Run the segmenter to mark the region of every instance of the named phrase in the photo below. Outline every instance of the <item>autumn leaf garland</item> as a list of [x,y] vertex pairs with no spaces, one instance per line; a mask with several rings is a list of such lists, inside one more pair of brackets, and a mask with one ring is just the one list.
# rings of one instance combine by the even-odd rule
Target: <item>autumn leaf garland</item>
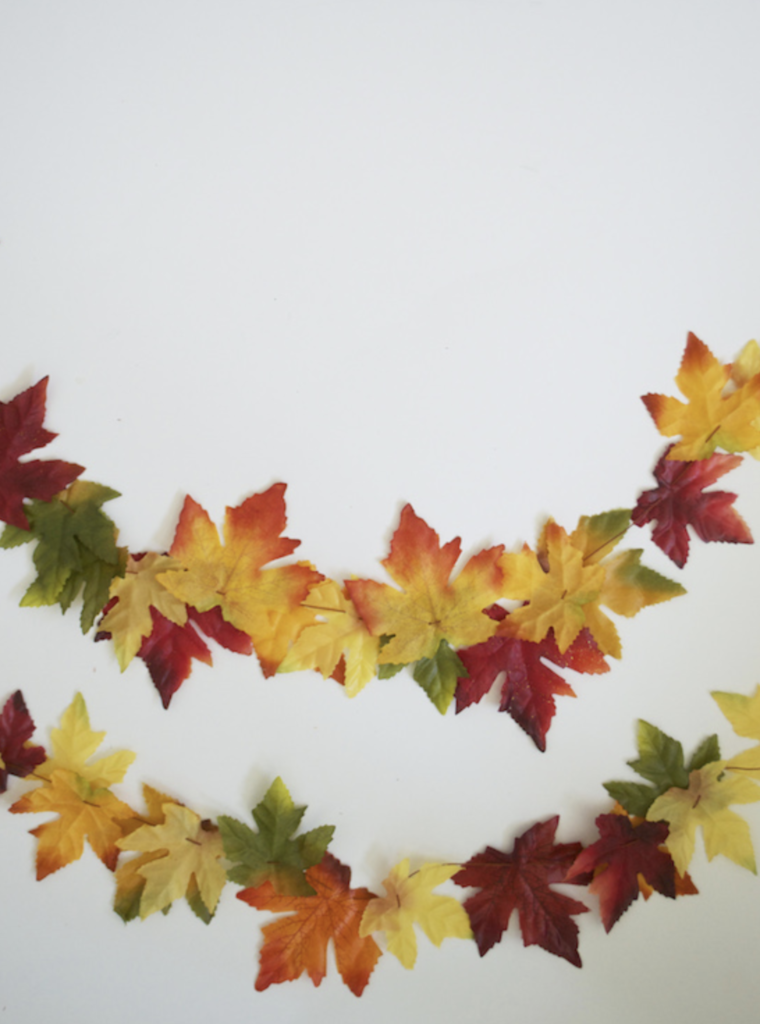
[[[169,552],[130,553],[118,545],[117,527],[101,507],[118,492],[79,478],[83,467],[57,460],[20,460],[55,437],[43,427],[46,379],[0,406],[0,517],[6,520],[0,548],[32,543],[36,575],[21,605],[59,604],[64,612],[81,595],[83,633],[100,617],[95,639],[111,640],[122,672],[136,656],[144,662],[166,708],[196,660],[212,661],[204,635],[241,654],[255,653],[264,675],[309,669],[338,681],[352,698],[369,683],[406,669],[440,713],[476,704],[504,672],[500,705],[544,751],[557,695],[575,693],[554,668],[597,674],[610,670],[606,657],[621,657],[621,643],[611,614],[628,616],[684,593],[682,586],[643,565],[639,548],[616,550],[629,529],[654,523],[652,540],[681,568],[689,556],[689,526],[701,540],[751,544],[750,530],[733,506],[735,494],[705,490],[741,462],[739,450],[760,456],[760,347],[749,342],[733,365],[724,366],[691,334],[676,381],[686,401],[653,394],[642,399],[662,434],[682,439],[670,445],[655,468],[655,488],[641,493],[634,507],[581,518],[571,532],[549,518],[534,545],[512,553],[499,544],[473,555],[458,571],[461,539],[445,541],[408,505],[404,506],[383,565],[394,585],[367,579],[330,580],[307,561],[282,563],[300,543],[286,538],[285,484],[277,484],[226,510],[221,534],[199,503],[187,496]],[[575,917],[589,908],[550,887],[568,881],[597,893],[604,928],[609,931],[639,894],[672,897],[697,892],[686,872],[700,828],[709,859],[719,854],[754,872],[756,867],[748,825],[730,806],[760,800],[758,747],[725,761],[713,736],[702,742],[686,764],[680,744],[644,721],[639,726],[639,758],[629,763],[644,780],[606,783],[616,806],[596,819],[600,839],[590,845],[554,843],[559,817],[537,823],[516,839],[511,853],[488,847],[463,865],[427,864],[413,871],[408,857],[388,873],[384,897],[350,885],[351,871],[329,852],[333,826],[298,832],[303,813],[278,778],[252,812],[255,827],[228,817],[207,821],[178,801],[145,786],[145,812],[137,813],[112,793],[135,755],[128,751],[94,759],[104,734],[91,731],[83,698],[78,694],[52,735],[51,754],[31,742],[33,726],[22,695],[16,691],[0,713],[0,791],[13,774],[39,782],[12,805],[12,813],[51,812],[57,817],[35,829],[39,879],[81,857],[86,841],[116,879],[115,911],[126,921],[166,911],[181,897],[204,923],[211,922],[227,880],[243,886],[239,898],[253,906],[287,914],[265,928],[257,990],[307,973],[316,985],[324,978],[326,946],[334,942],[339,973],[352,992],[360,996],[384,947],[409,968],[415,963],[417,927],[437,945],[446,937],[474,938],[482,956],[499,941],[516,909],[523,939],[580,966]],[[714,696],[739,735],[760,739],[759,689],[753,698],[718,692]],[[432,890],[451,880],[479,891],[463,903]]]

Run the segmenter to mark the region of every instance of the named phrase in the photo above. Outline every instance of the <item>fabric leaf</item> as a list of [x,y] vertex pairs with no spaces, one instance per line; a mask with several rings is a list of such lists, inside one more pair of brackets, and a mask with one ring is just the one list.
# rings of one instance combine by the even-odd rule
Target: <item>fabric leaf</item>
[[8,774],[25,778],[45,761],[47,755],[44,747],[33,745],[29,742],[34,731],[34,723],[27,709],[21,690],[17,690],[7,700],[0,715],[0,793],[7,791]]

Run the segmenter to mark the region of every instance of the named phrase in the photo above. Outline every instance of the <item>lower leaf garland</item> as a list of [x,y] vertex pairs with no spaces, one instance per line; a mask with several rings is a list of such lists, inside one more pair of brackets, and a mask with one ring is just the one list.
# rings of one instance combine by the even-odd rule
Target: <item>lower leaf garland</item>
[[[20,690],[9,698],[0,717],[0,764],[5,772],[40,783],[10,806],[11,813],[52,812],[59,817],[30,831],[37,839],[37,877],[39,881],[82,856],[85,840],[115,878],[114,911],[126,922],[168,910],[182,897],[206,925],[214,918],[226,882],[242,886],[236,897],[252,907],[282,915],[263,927],[256,990],[307,974],[316,986],[326,977],[327,947],[333,942],[338,973],[354,995],[361,996],[383,951],[374,938],[383,932],[385,948],[410,970],[417,959],[417,927],[437,947],[447,938],[474,938],[481,957],[500,941],[516,910],[524,946],[536,945],[580,968],[578,916],[590,908],[552,887],[561,883],[585,886],[599,897],[599,914],[608,933],[640,894],[647,900],[653,891],[670,898],[698,893],[687,872],[700,826],[709,860],[719,854],[756,873],[750,827],[729,805],[760,802],[760,745],[723,761],[715,734],[701,743],[686,766],[681,744],[647,722],[639,722],[639,758],[628,763],[652,785],[617,781],[604,786],[619,802],[595,820],[601,838],[584,849],[580,842],[555,843],[559,815],[534,824],[516,839],[510,853],[489,846],[463,864],[429,863],[411,871],[409,857],[393,867],[382,883],[386,896],[351,886],[351,869],[328,851],[335,827],[323,826],[298,834],[305,807],[296,807],[283,781],[277,777],[252,812],[256,829],[227,815],[208,821],[175,799],[144,785],[145,811],[139,814],[111,792],[135,757],[129,750],[92,760],[106,733],[92,731],[83,697],[78,693],[51,735],[50,752],[31,743],[33,723]],[[720,692],[713,695],[738,734],[760,740],[760,685],[752,697]],[[463,901],[433,891],[447,880],[478,891]],[[137,854],[120,863],[122,853]]]
[[[340,683],[349,697],[405,668],[440,714],[477,704],[504,673],[499,711],[506,711],[544,752],[557,695],[576,695],[554,668],[601,675],[623,651],[612,615],[628,617],[685,593],[684,587],[641,564],[642,549],[614,550],[631,528],[653,523],[652,541],[681,569],[689,556],[689,527],[706,542],[753,543],[750,530],[733,506],[736,494],[704,490],[740,463],[739,451],[760,457],[760,346],[750,341],[733,364],[721,364],[703,342],[690,333],[676,381],[687,401],[656,394],[643,395],[643,403],[670,444],[655,466],[656,488],[641,492],[634,506],[581,517],[572,532],[548,518],[535,544],[510,553],[502,543],[480,551],[455,572],[461,552],[460,537],[446,542],[407,503],[382,563],[394,585],[367,579],[329,580],[306,560],[282,564],[301,542],[285,538],[285,484],[278,483],[226,510],[223,537],[200,504],[187,495],[169,551],[132,553],[117,544],[118,530],[102,507],[119,493],[80,478],[84,467],[59,460],[20,460],[55,437],[44,425],[47,377],[0,407],[0,548],[32,544],[36,576],[21,600],[23,606],[59,605],[64,612],[80,597],[82,632],[99,623],[94,639],[111,641],[121,670],[142,659],[166,709],[196,660],[211,663],[206,637],[239,654],[255,653],[263,673],[313,670]],[[183,803],[146,785],[142,814],[113,793],[136,756],[127,750],[94,759],[105,733],[92,731],[84,698],[78,693],[51,734],[50,750],[32,743],[33,723],[20,690],[14,692],[0,713],[0,792],[13,775],[38,782],[11,805],[11,813],[51,813],[57,816],[30,831],[37,840],[36,868],[39,881],[82,856],[86,841],[115,879],[114,911],[126,922],[168,910],[182,898],[205,924],[212,922],[225,884],[240,885],[239,900],[283,916],[264,926],[257,990],[307,974],[317,986],[326,974],[326,949],[332,941],[339,973],[353,994],[361,995],[384,948],[409,969],[416,961],[419,930],[437,946],[446,938],[473,938],[482,957],[500,941],[516,911],[524,945],[536,945],[580,968],[577,918],[589,907],[553,887],[572,883],[598,896],[601,920],[608,933],[639,895],[673,898],[698,892],[687,872],[701,828],[708,860],[719,854],[756,873],[750,826],[731,807],[760,801],[760,745],[722,760],[716,735],[704,739],[686,762],[681,744],[644,720],[638,726],[639,756],[628,764],[643,780],[605,783],[615,805],[595,818],[600,839],[588,845],[555,842],[560,816],[533,824],[505,852],[489,846],[463,863],[396,864],[381,883],[386,895],[351,886],[351,870],[329,851],[335,829],[330,824],[299,833],[304,810],[277,777],[252,812],[254,826],[227,816],[205,820]],[[760,686],[752,697],[716,691],[715,699],[738,735],[760,741]],[[462,902],[434,890],[448,882],[477,891]]]

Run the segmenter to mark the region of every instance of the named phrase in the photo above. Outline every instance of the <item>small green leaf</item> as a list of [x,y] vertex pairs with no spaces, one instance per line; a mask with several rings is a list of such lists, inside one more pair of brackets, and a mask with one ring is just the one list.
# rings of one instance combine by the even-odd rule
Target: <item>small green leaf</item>
[[638,740],[639,758],[628,762],[635,771],[658,788],[658,795],[672,787],[689,788],[689,776],[684,764],[684,755],[681,743],[668,736],[656,727],[640,719],[638,730]]
[[612,798],[618,802],[629,814],[645,818],[647,811],[658,795],[657,790],[650,786],[633,782],[611,782],[604,783],[604,787]]
[[441,714],[445,714],[454,696],[458,678],[468,676],[468,672],[461,660],[445,639],[441,641],[433,659],[422,658],[414,664],[413,678],[422,688]]
[[688,772],[701,769],[710,763],[721,760],[719,743],[717,734],[713,734],[703,740],[693,753],[689,762],[688,768]]
[[377,673],[377,679],[387,679],[391,678],[400,672],[405,666],[402,664],[382,664],[378,666]]

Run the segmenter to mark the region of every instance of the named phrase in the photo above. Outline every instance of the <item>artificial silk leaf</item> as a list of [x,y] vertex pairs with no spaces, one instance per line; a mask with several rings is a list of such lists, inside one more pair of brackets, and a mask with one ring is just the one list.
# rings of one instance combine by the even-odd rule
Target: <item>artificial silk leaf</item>
[[[83,632],[87,632],[108,599],[109,588],[114,576],[123,575],[126,565],[127,551],[116,547],[116,529],[112,521],[102,510],[102,504],[118,496],[118,492],[98,484],[85,481],[77,481],[49,502],[34,501],[27,508],[30,525],[30,536],[37,541],[33,555],[37,576],[20,601],[21,606],[37,606],[59,604],[64,612],[82,591],[83,605],[80,619]],[[0,547],[13,546],[18,540],[17,534],[11,526],[0,536]]]
[[[164,852],[159,850],[140,854],[123,862],[115,871],[116,891],[114,898],[114,910],[125,923],[140,917],[140,906],[147,879],[139,872],[142,866],[162,856]],[[143,788],[146,811],[140,816],[122,823],[122,835],[128,835],[145,824],[156,825],[164,823],[165,819],[164,804],[180,803],[144,783]],[[170,905],[162,912],[168,913]]]
[[639,720],[637,734],[639,758],[629,761],[629,765],[652,785],[628,782],[614,782],[604,783],[604,788],[629,814],[645,818],[654,800],[673,787],[685,789],[689,786],[689,773],[721,758],[717,735],[709,736],[696,748],[687,766],[684,759],[682,744],[646,721]]
[[741,463],[741,456],[714,454],[702,461],[688,462],[668,459],[669,447],[658,462],[654,472],[659,487],[641,493],[631,516],[631,522],[640,527],[652,521],[656,522],[651,539],[681,568],[688,559],[689,543],[688,525],[692,527],[699,538],[705,542],[753,543],[752,535],[747,525],[732,506],[736,498],[735,494],[722,491],[703,492],[705,488]]
[[653,802],[647,813],[648,821],[666,821],[669,826],[669,834],[666,844],[679,872],[685,874],[694,851],[696,828],[702,826],[706,853],[709,861],[720,853],[756,874],[756,867],[749,827],[745,820],[729,809],[729,804],[742,804],[760,801],[760,789],[750,779],[725,774],[725,762],[717,761],[690,772],[688,788],[671,788]]
[[82,856],[85,837],[101,861],[111,870],[115,869],[118,856],[117,842],[122,834],[121,822],[134,816],[134,810],[114,796],[110,789],[93,785],[81,776],[71,771],[58,769],[52,772],[48,782],[32,790],[10,807],[11,813],[55,813],[60,816],[55,820],[41,825],[30,831],[38,840],[36,863],[38,881]]
[[647,394],[641,398],[662,435],[669,437],[681,434],[681,439],[670,450],[666,458],[690,461],[708,458],[718,446],[728,452],[747,451],[760,445],[760,430],[754,423],[760,416],[760,376],[753,376],[740,387],[728,393],[726,387],[730,379],[731,367],[720,364],[708,347],[690,332],[676,382],[687,402],[657,394]]
[[379,639],[371,635],[344,588],[332,580],[325,580],[311,589],[303,605],[315,613],[323,620],[304,628],[279,667],[280,672],[313,669],[319,671],[325,679],[334,675],[340,662],[344,658],[343,684],[349,697],[355,696],[376,675],[379,644]]
[[470,859],[454,877],[454,882],[464,887],[473,886],[481,890],[464,902],[481,957],[502,938],[514,910],[518,911],[524,946],[535,944],[580,968],[581,960],[578,951],[578,927],[571,917],[589,911],[585,905],[552,889],[551,884],[564,882],[568,872],[582,848],[580,843],[562,844],[553,843],[560,817],[556,816],[542,823],[537,823],[516,839],[511,854],[489,847]]
[[599,815],[595,821],[601,837],[579,854],[567,874],[567,881],[572,881],[580,875],[596,872],[588,890],[599,895],[601,917],[606,931],[610,930],[639,894],[639,874],[643,876],[651,887],[667,897],[676,898],[676,871],[671,855],[660,848],[668,836],[668,826],[662,821],[653,822],[645,821],[635,824],[625,815],[611,813]]
[[33,460],[21,462],[20,457],[51,442],[57,435],[43,428],[48,377],[44,377],[36,384],[17,395],[7,403],[0,402],[0,519],[20,529],[29,529],[23,500],[26,496],[48,502],[84,471],[84,467],[59,460]]
[[423,658],[414,663],[413,678],[420,685],[436,708],[443,714],[447,711],[456,690],[458,679],[466,675],[467,669],[457,654],[451,648],[446,640],[441,640],[438,649],[433,658]]
[[365,908],[375,895],[364,888],[350,889],[351,870],[327,852],[321,862],[307,870],[306,880],[316,893],[311,896],[290,896],[277,894],[271,882],[238,892],[237,897],[254,908],[287,914],[262,928],[264,943],[260,953],[260,966],[255,985],[256,990],[263,991],[271,985],[293,980],[306,971],[314,985],[318,987],[326,973],[326,954],[328,943],[333,939],[337,967],[343,981],[356,996],[361,995],[381,954],[380,949],[371,937],[360,937],[359,926]]
[[641,550],[631,550],[608,556],[628,528],[629,510],[614,510],[592,517],[582,516],[571,536],[550,518],[544,526],[535,553],[526,545],[521,552],[503,554],[501,561],[505,576],[503,596],[526,602],[505,620],[505,633],[538,644],[552,628],[560,653],[564,654],[582,630],[587,627],[603,654],[619,658],[622,652],[616,627],[600,607],[606,606],[616,613],[631,617],[646,606],[668,600],[685,592],[682,586],[639,564]]
[[128,557],[124,578],[115,578],[110,585],[109,609],[99,624],[99,633],[109,633],[113,641],[116,654],[122,673],[139,651],[144,639],[151,634],[153,627],[152,608],[159,612],[166,618],[178,626],[183,626],[187,620],[187,609],[185,603],[167,591],[157,578],[159,574],[178,568],[181,564],[171,557],[154,552],[149,552],[142,555]]
[[368,936],[377,931],[385,931],[388,951],[396,956],[405,968],[413,969],[417,954],[417,943],[414,925],[418,924],[433,944],[439,947],[445,938],[472,938],[472,933],[467,915],[461,904],[454,898],[432,893],[433,889],[447,881],[460,870],[460,865],[428,864],[409,874],[409,860],[405,859],[393,869],[383,883],[387,896],[373,898],[367,905],[362,918],[359,932],[361,936]]
[[29,742],[35,727],[24,700],[21,690],[17,690],[7,700],[0,715],[0,793],[6,792],[8,775],[23,777],[27,776],[46,759],[46,753],[43,747],[33,745]]
[[[199,612],[191,606],[185,606],[189,620],[182,627],[171,621],[154,608],[150,608],[152,627],[150,633],[144,637],[137,655],[145,663],[154,684],[159,693],[164,708],[168,708],[173,696],[191,672],[193,658],[210,666],[212,662],[211,652],[194,626],[225,648],[240,654],[249,655],[254,651],[250,637],[224,620],[220,608],[216,607],[206,612]],[[99,628],[94,640],[107,640],[111,638],[111,634]],[[110,601],[103,611],[110,611]]]
[[382,563],[400,589],[368,579],[346,581],[347,590],[372,636],[390,638],[381,647],[378,657],[379,665],[402,665],[417,662],[421,659],[436,660],[442,641],[455,648],[483,642],[495,631],[495,624],[483,611],[502,596],[502,573],[498,563],[503,549],[501,545],[481,551],[470,559],[452,582],[450,577],[461,551],[460,539],[456,538],[442,546],[436,533],[407,504],[402,511],[399,524],[391,541],[390,554]]
[[322,860],[334,832],[334,826],[323,826],[293,838],[307,807],[295,807],[283,780],[278,777],[272,784],[261,802],[253,809],[252,814],[259,831],[255,832],[247,825],[231,817],[219,816],[218,823],[226,857],[235,864],[227,873],[230,880],[242,886],[259,886],[267,881],[271,882],[276,893],[286,895],[313,895],[315,891],[306,880],[305,871]]
[[[731,381],[740,388],[760,373],[760,347],[756,340],[750,340],[743,348],[731,366]],[[760,459],[760,445],[749,449],[749,454],[756,459]],[[756,419],[752,425],[760,431],[760,419]]]
[[122,850],[160,854],[156,858],[143,863],[136,870],[146,881],[140,901],[139,914],[143,919],[155,912],[163,910],[175,900],[187,895],[193,881],[209,915],[213,915],[220,895],[226,881],[226,873],[219,861],[223,854],[222,840],[218,829],[185,806],[172,802],[163,805],[164,819],[163,823],[144,825],[118,841],[117,846]]
[[86,705],[81,693],[77,693],[72,702],[62,715],[60,728],[51,730],[52,755],[38,768],[37,774],[47,779],[51,778],[53,771],[62,769],[73,772],[96,789],[105,788],[122,781],[126,771],[135,758],[135,753],[127,750],[118,751],[91,763],[87,763],[105,738],[105,732],[95,732],[91,730]]
[[[583,629],[564,653],[560,653],[551,629],[544,639],[536,643],[503,635],[501,626],[497,626],[497,633],[486,642],[458,651],[459,656],[468,673],[468,677],[459,679],[456,692],[456,709],[457,713],[481,699],[489,690],[501,672],[505,673],[499,711],[507,712],[530,737],[541,751],[546,750],[546,735],[556,710],[554,695],[576,696],[573,689],[563,678],[544,664],[544,659],[560,667],[583,673],[597,674],[609,671],[609,666],[588,630]],[[504,610],[496,606],[488,613],[502,620],[508,616]]]
[[269,676],[274,673],[301,629],[315,621],[315,613],[300,607],[310,588],[324,578],[305,562],[264,569],[266,563],[290,554],[299,543],[279,536],[286,525],[284,484],[275,484],[263,493],[253,495],[237,507],[226,509],[223,546],[216,528],[204,510],[189,496],[185,500],[170,554],[182,563],[183,569],[160,574],[157,579],[176,597],[203,612],[219,606],[225,619],[251,637],[264,675]]
[[[760,685],[752,696],[746,696],[736,693],[713,691],[712,695],[737,735],[753,739],[760,740]],[[726,765],[727,771],[740,772],[755,780],[760,780],[760,744],[728,759]]]

